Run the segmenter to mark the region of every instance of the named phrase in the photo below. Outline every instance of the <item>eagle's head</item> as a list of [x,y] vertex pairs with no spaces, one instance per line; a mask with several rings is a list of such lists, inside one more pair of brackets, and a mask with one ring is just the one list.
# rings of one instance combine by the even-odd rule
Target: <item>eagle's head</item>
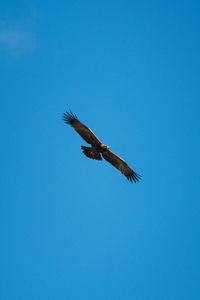
[[101,144],[101,147],[104,151],[109,149],[109,147],[107,145],[103,144]]

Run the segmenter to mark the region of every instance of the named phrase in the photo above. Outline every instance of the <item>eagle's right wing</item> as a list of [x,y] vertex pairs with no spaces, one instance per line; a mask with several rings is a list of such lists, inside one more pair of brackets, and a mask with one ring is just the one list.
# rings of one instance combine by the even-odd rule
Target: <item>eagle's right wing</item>
[[71,113],[67,112],[63,114],[63,119],[65,122],[66,123],[71,125],[78,133],[88,144],[95,145],[101,143],[100,141],[90,129],[79,121],[76,115],[74,114],[70,111],[70,112]]
[[105,150],[107,151],[103,151],[102,154],[103,158],[113,165],[116,168],[132,182],[132,180],[135,182],[140,180],[141,178],[141,176],[132,170],[124,160],[117,155],[111,151],[109,150]]

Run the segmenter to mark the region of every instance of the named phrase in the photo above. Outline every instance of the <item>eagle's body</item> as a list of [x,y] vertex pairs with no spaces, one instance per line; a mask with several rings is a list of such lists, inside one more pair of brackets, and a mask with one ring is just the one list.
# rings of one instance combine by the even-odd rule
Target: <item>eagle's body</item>
[[81,146],[82,149],[84,154],[88,157],[94,159],[98,160],[102,160],[102,158],[100,154],[104,155],[103,154],[103,152],[104,152],[110,148],[108,146],[103,144],[104,143],[97,143],[96,145],[92,145],[92,147],[89,147]]
[[110,163],[115,167],[123,174],[132,182],[132,179],[134,182],[141,180],[141,176],[136,173],[127,165],[125,161],[114,153],[110,151],[108,146],[103,144],[88,127],[83,124],[78,120],[77,116],[70,111],[70,113],[66,112],[67,113],[63,115],[63,119],[66,123],[71,125],[88,144],[91,144],[91,147],[81,146],[82,149],[84,154],[89,158],[97,160],[102,160],[102,157]]

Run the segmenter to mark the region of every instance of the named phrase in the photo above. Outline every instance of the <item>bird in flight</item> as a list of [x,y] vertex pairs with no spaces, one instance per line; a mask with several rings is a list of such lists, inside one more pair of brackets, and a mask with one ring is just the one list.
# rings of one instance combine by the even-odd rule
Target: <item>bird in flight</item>
[[110,151],[108,146],[102,143],[90,129],[79,121],[75,113],[74,115],[71,111],[63,114],[63,118],[64,122],[72,126],[75,131],[89,144],[91,144],[91,147],[81,146],[82,149],[85,156],[92,159],[98,160],[102,160],[102,157],[116,168],[132,182],[136,182],[140,180],[141,176],[132,170],[125,161],[114,153]]

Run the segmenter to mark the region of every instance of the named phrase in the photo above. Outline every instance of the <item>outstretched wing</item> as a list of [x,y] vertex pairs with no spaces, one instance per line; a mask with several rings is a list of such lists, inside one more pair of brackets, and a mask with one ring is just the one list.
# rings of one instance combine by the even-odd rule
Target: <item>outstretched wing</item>
[[89,144],[95,145],[101,143],[97,137],[95,135],[88,127],[83,124],[78,120],[77,116],[70,111],[63,114],[63,119],[65,122],[66,123],[71,125],[85,141]]
[[113,165],[116,168],[124,175],[126,176],[128,180],[133,181],[135,182],[140,180],[141,178],[141,176],[133,171],[122,158],[121,158],[114,153],[109,150],[107,150],[103,152],[102,153],[103,158]]

